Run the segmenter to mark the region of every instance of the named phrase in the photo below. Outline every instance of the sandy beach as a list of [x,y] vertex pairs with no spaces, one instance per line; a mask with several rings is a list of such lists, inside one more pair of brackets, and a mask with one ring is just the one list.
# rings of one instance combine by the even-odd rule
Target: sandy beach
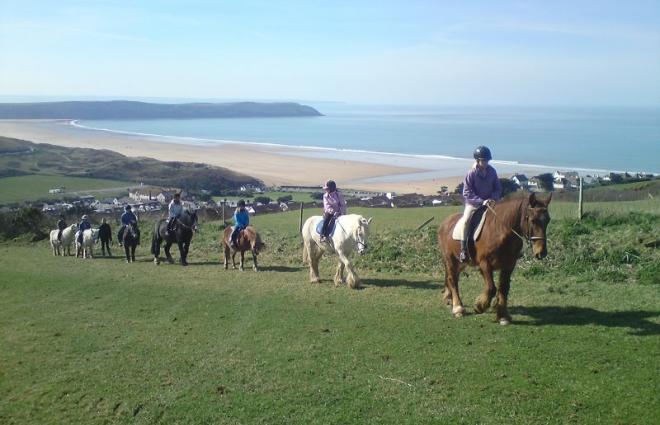
[[398,181],[397,176],[424,176],[432,167],[390,165],[395,162],[401,163],[399,158],[394,157],[376,162],[370,161],[367,156],[346,152],[347,159],[336,158],[342,153],[331,154],[310,149],[273,145],[230,142],[204,145],[187,143],[185,138],[180,138],[127,134],[76,127],[67,120],[0,120],[0,135],[40,143],[46,143],[63,146],[111,150],[132,157],[148,157],[166,161],[183,161],[205,163],[223,167],[261,179],[268,185],[320,185],[329,178],[335,179],[340,187],[366,190],[434,194],[444,185],[452,189],[462,180],[462,173],[450,171],[466,169],[467,162],[456,167],[457,159],[446,159],[440,162],[434,161],[433,167],[445,165],[448,171],[441,177],[434,176],[418,179],[408,177]]

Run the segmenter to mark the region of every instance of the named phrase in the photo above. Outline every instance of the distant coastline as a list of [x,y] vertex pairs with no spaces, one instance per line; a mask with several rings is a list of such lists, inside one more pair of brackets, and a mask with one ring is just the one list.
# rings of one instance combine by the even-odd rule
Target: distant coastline
[[76,101],[54,102],[20,103],[0,103],[0,119],[81,119],[102,120],[125,119],[185,119],[208,118],[297,117],[323,116],[313,107],[292,102],[265,103],[253,102],[169,104],[152,103],[133,101],[117,100],[115,101]]

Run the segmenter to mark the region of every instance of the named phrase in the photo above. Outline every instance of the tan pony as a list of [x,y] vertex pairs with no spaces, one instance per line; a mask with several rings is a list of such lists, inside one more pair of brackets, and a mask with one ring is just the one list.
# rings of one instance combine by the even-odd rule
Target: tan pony
[[[545,201],[538,200],[533,193],[526,197],[507,200],[496,204],[492,209],[487,210],[482,232],[476,241],[469,243],[469,260],[464,263],[459,263],[460,241],[454,240],[452,236],[454,227],[463,214],[456,214],[447,218],[438,229],[438,242],[443,255],[445,270],[445,286],[443,297],[447,304],[451,304],[454,316],[461,317],[465,312],[459,293],[459,273],[469,265],[478,267],[484,279],[484,291],[477,299],[474,307],[475,313],[483,313],[490,307],[492,299],[496,296],[496,319],[505,326],[511,322],[507,304],[511,276],[525,243],[529,243],[536,258],[541,259],[547,256],[546,231],[550,218],[548,211],[551,196]],[[499,270],[499,289],[494,285],[493,272]]]
[[230,257],[231,256],[233,268],[236,269],[235,257],[238,252],[240,252],[240,270],[244,271],[244,256],[246,251],[250,251],[253,259],[253,270],[258,271],[257,257],[261,250],[265,248],[265,245],[262,241],[259,235],[253,226],[248,226],[240,232],[237,238],[237,248],[232,247],[230,239],[233,228],[231,226],[225,228],[222,237],[222,241],[224,248],[224,268],[228,270],[228,265]]

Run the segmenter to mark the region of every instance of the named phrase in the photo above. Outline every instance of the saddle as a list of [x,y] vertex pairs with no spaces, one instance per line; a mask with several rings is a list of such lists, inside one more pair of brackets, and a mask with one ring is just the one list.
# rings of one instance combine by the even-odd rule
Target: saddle
[[[479,237],[483,228],[486,216],[487,207],[481,205],[474,213],[471,218],[468,229],[468,240],[472,240],[476,241]],[[462,232],[464,220],[462,216],[454,226],[452,234],[452,239],[460,241],[462,238]]]
[[[334,234],[335,229],[337,225],[337,219],[335,219],[331,227],[328,228],[328,236],[332,237]],[[317,224],[316,229],[317,234],[322,235],[322,229],[324,224],[324,220],[323,219]]]

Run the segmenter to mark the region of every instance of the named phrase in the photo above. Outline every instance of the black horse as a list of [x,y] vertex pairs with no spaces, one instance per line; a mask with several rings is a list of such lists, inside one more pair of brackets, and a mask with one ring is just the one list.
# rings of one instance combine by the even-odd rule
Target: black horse
[[186,260],[191,240],[193,236],[193,232],[197,231],[197,214],[188,210],[184,210],[180,217],[176,219],[173,225],[174,229],[168,232],[167,229],[167,220],[163,219],[156,222],[151,251],[154,256],[154,262],[157,266],[160,262],[159,256],[161,242],[165,241],[164,250],[169,263],[175,263],[170,254],[170,247],[175,242],[179,247],[181,263],[184,267],[188,264]]
[[137,223],[133,221],[124,227],[122,240],[125,251],[126,259],[126,263],[135,262],[135,251],[138,244],[139,236],[139,231],[137,227]]

